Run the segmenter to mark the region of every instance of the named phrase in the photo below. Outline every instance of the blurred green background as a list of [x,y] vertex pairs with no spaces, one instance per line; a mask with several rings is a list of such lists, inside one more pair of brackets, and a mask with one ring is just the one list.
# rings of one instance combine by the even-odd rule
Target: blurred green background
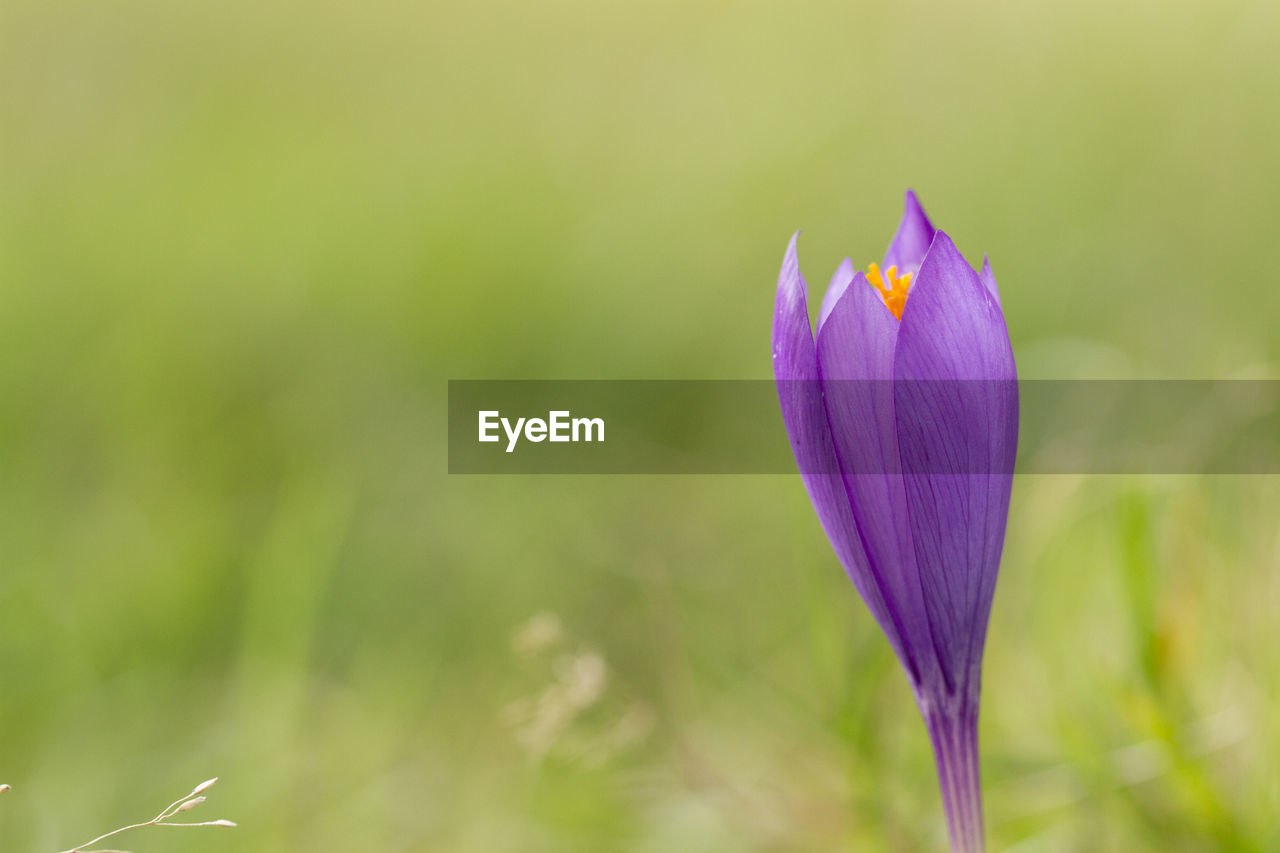
[[[908,185],[971,258],[990,252],[1024,377],[1276,377],[1280,291],[1269,269],[1280,212],[1280,7],[1271,2],[854,2],[483,0],[477,3],[7,0],[0,10],[0,776],[0,850],[55,851],[151,813],[207,776],[223,778],[193,817],[237,819],[238,830],[148,830],[120,844],[135,851],[690,851],[937,851],[946,838],[926,737],[895,659],[838,567],[796,477],[450,477],[443,472],[447,378],[767,378],[775,273],[791,231],[802,227],[801,262],[815,292],[846,253],[861,266],[883,253]],[[1275,478],[1061,477],[1019,477],[988,644],[982,725],[989,847],[1008,851],[1279,850],[1280,484]]]

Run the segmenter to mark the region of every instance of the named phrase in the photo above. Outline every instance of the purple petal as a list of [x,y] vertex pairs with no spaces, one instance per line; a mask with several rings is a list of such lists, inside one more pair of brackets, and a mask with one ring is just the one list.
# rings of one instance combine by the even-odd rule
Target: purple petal
[[845,258],[838,267],[834,274],[824,295],[816,327],[819,334],[826,319],[854,277],[854,269],[850,258]]
[[[818,357],[824,380],[877,380],[891,382],[894,374],[894,356],[900,324],[862,272],[857,272],[832,309],[823,328],[818,331]],[[892,427],[891,419],[882,425]]]
[[907,299],[895,354],[895,400],[900,458],[904,472],[910,529],[934,641],[948,693],[977,690],[982,649],[1007,518],[1018,423],[1016,369],[1004,319],[998,304],[946,235],[939,231]]
[[[816,350],[809,324],[805,282],[799,271],[795,235],[792,239],[782,265],[778,283],[772,339],[775,378],[786,431],[806,488],[826,534],[843,566],[880,625],[892,624],[886,604],[878,588],[872,582],[868,566],[835,455],[822,396]],[[889,636],[896,651],[900,648],[896,635]]]
[[905,198],[903,215],[897,230],[885,254],[884,267],[897,266],[900,272],[914,272],[918,270],[932,242],[936,231],[922,207],[913,191],[907,190]]
[[980,280],[995,300],[998,305],[1002,305],[997,284],[990,265],[989,258],[984,255],[984,263],[979,275]]
[[885,614],[876,616],[908,672],[913,686],[936,669],[910,532],[905,522],[907,506],[903,480],[898,470],[892,378],[899,323],[861,272],[856,275],[817,334],[818,359],[832,439],[867,563],[859,588],[876,588],[886,604]]

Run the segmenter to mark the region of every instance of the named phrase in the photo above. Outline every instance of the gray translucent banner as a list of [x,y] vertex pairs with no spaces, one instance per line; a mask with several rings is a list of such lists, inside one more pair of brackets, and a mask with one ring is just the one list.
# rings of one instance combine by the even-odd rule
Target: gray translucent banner
[[[716,381],[534,381],[452,380],[448,386],[449,472],[456,474],[786,474],[798,471],[781,418],[778,384],[770,380]],[[1015,473],[1103,474],[1280,474],[1280,380],[1026,380],[1015,383],[1020,413]],[[973,412],[982,400],[1010,400],[1013,383],[924,381],[827,384],[825,399],[940,399],[960,402],[944,410]],[[990,470],[987,453],[974,466],[948,453],[944,464],[895,460],[860,461],[860,469],[844,473],[885,473],[903,466],[908,473],[1010,473]],[[824,399],[818,383],[789,383],[785,392],[818,401]],[[822,455],[814,473],[840,473],[840,461]],[[920,465],[946,465],[946,470],[928,470]],[[953,423],[943,432],[964,433]]]

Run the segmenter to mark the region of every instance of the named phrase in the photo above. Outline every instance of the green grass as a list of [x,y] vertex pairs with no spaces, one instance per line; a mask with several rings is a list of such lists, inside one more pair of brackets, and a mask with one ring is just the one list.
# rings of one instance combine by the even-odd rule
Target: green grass
[[[445,381],[450,378],[767,378],[774,278],[789,234],[802,227],[801,262],[815,291],[846,253],[860,265],[881,255],[909,185],[967,254],[991,253],[1023,376],[1273,377],[1280,292],[1267,272],[1278,214],[1276,12],[1266,2],[1105,4],[743,3],[247,3],[15,2],[0,11],[0,775],[0,848],[53,851],[151,813],[208,775],[223,778],[196,815],[237,819],[239,829],[137,835],[136,851],[776,851],[941,849],[944,830],[926,737],[894,658],[835,562],[796,477],[463,478],[445,475]],[[987,651],[982,736],[990,848],[1028,850],[1276,850],[1280,592],[1276,478],[1019,477]],[[606,663],[604,693],[528,753],[517,703],[574,680],[561,659],[590,650]],[[542,611],[558,617],[563,639],[537,655],[514,652],[512,633]]]

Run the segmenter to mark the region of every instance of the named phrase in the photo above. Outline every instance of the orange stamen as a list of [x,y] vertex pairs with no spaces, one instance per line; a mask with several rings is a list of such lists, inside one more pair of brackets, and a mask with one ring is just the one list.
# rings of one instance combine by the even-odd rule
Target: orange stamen
[[[869,283],[877,289],[885,305],[900,322],[912,279],[912,273],[908,272],[898,276],[896,266],[891,266],[882,274],[877,264],[871,262],[868,266],[865,276]],[[884,281],[888,278],[888,286]]]

